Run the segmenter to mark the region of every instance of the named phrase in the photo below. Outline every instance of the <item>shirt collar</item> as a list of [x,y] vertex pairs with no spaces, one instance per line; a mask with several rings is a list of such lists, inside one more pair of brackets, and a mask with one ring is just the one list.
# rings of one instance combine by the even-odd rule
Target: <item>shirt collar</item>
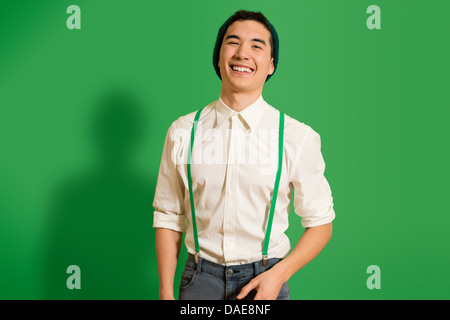
[[234,114],[237,114],[241,121],[245,123],[250,131],[255,130],[262,116],[267,105],[261,94],[258,99],[240,112],[235,111],[230,108],[225,104],[220,97],[216,102],[215,108],[216,110],[216,124],[217,128],[221,126],[225,120]]

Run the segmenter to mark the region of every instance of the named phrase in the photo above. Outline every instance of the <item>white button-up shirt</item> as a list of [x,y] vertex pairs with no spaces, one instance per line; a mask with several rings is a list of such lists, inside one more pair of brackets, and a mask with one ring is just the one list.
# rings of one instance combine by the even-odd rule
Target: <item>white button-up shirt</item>
[[[231,265],[253,262],[261,259],[264,240],[278,163],[278,143],[279,111],[268,104],[261,95],[255,102],[240,112],[233,111],[220,99],[209,104],[201,111],[193,147],[191,163],[192,183],[201,257],[218,264]],[[324,175],[325,165],[321,152],[320,136],[309,126],[285,115],[285,127],[283,145],[283,164],[268,252],[268,258],[283,258],[291,251],[290,242],[285,233],[288,227],[288,217],[292,192],[294,192],[294,210],[301,218],[302,226],[306,228],[327,224],[335,218],[331,189]],[[154,198],[154,227],[171,229],[180,232],[186,232],[185,242],[188,252],[194,254],[195,250],[187,172],[187,158],[195,111],[175,120],[167,131]]]

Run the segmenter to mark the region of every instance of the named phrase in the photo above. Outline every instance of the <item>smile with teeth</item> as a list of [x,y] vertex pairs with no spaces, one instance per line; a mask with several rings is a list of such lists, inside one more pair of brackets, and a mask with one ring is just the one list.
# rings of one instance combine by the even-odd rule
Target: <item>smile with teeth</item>
[[232,70],[242,72],[251,73],[254,71],[251,69],[246,67],[242,67],[234,66],[235,65],[231,66]]

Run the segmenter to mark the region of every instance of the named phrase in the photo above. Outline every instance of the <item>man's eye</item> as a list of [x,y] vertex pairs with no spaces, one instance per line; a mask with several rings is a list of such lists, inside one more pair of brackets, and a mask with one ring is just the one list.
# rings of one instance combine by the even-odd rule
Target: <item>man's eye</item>
[[259,49],[261,49],[261,47],[254,45],[256,46],[252,46]]
[[227,44],[239,44],[235,42],[234,42],[230,42]]

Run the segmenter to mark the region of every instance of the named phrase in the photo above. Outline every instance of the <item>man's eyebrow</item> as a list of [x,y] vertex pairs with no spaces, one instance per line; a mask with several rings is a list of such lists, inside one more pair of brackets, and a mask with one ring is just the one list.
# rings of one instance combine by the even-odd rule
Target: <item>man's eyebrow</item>
[[[266,42],[263,39],[255,38],[253,39],[252,40],[252,41],[259,42],[266,46]],[[231,38],[234,38],[240,40],[240,38],[236,35],[230,34],[232,35],[229,35],[224,39],[227,40]]]

